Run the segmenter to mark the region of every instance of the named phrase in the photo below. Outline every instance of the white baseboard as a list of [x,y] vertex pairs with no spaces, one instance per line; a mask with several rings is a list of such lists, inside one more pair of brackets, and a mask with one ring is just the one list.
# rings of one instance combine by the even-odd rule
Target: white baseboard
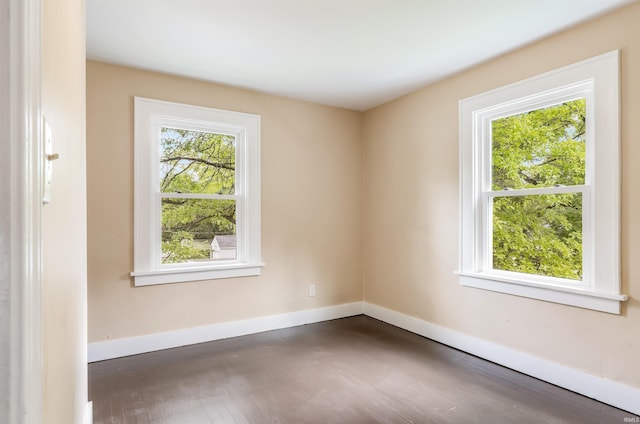
[[83,424],[93,424],[93,419],[92,402],[90,401],[86,404],[84,417],[83,422]]
[[[541,358],[497,344],[448,329],[398,312],[365,302],[355,302],[341,305],[197,327],[180,330],[92,343],[88,347],[88,361],[93,362],[176,347],[285,328],[363,314],[493,362],[594,399],[636,414],[640,414],[640,389],[590,374]],[[85,418],[85,424],[92,422]]]
[[154,351],[188,345],[268,331],[357,315],[363,314],[363,302],[356,302],[346,304],[250,319],[215,324],[172,331],[92,343],[88,344],[88,363]]
[[503,346],[484,340],[472,337],[407,315],[368,303],[364,303],[364,314],[371,317],[477,356],[580,394],[633,413],[640,414],[640,389],[590,374]]

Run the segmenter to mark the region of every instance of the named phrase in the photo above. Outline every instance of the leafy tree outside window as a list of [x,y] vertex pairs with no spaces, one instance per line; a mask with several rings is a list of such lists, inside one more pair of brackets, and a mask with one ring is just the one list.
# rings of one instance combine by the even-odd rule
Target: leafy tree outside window
[[[236,201],[231,199],[214,199],[198,195],[235,195],[235,137],[228,135],[193,131],[163,127],[161,131],[160,178],[160,189],[162,196],[162,263],[176,263],[213,260],[211,249],[213,241],[217,235],[236,235]],[[196,198],[184,198],[179,196],[186,193]]]
[[494,198],[492,206],[493,223],[492,242],[493,268],[503,270],[578,280],[582,280],[582,193],[536,194],[534,189],[529,195],[508,196],[513,189],[532,189],[545,187],[580,186],[585,183],[586,141],[586,98],[580,98],[572,101],[515,115],[492,120],[492,173],[491,184],[494,191],[503,190],[503,196]]

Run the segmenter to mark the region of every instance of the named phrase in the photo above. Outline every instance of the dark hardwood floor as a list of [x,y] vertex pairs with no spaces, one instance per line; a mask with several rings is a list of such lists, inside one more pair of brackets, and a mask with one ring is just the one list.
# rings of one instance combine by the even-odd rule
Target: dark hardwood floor
[[94,408],[94,423],[243,423],[258,424],[281,423],[361,424],[368,423],[479,423],[483,424],[544,423],[612,423],[635,422],[636,416],[445,346],[365,316],[349,318],[206,343],[89,364],[89,396]]

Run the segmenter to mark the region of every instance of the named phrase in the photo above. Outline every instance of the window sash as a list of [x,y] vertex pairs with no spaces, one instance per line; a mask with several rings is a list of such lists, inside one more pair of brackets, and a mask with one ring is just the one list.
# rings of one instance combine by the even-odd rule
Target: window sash
[[[591,199],[591,186],[587,185],[534,188],[511,190],[487,191],[480,194],[478,211],[481,211],[481,222],[478,226],[479,231],[478,238],[482,244],[477,253],[480,266],[480,272],[499,275],[505,277],[510,275],[514,278],[522,280],[529,279],[539,284],[546,284],[552,286],[575,287],[585,289],[593,289],[592,251],[591,247],[592,233],[592,217],[590,205]],[[582,280],[577,280],[497,269],[493,268],[493,207],[493,198],[517,197],[556,194],[570,194],[572,193],[581,193],[582,200]]]
[[[578,287],[585,290],[594,290],[592,249],[591,198],[591,184],[594,167],[593,159],[594,141],[594,81],[590,78],[542,91],[533,95],[519,97],[509,101],[474,111],[473,116],[472,131],[476,136],[473,141],[477,148],[474,158],[474,169],[479,171],[476,194],[477,209],[475,231],[474,268],[485,274],[496,274],[511,276],[520,280],[527,280],[551,287]],[[492,190],[492,121],[499,119],[550,107],[582,98],[586,98],[586,136],[585,141],[586,149],[585,184],[577,185],[501,190]],[[502,197],[572,193],[579,193],[583,195],[582,220],[582,229],[583,233],[582,280],[578,282],[569,279],[494,269],[492,243],[493,223],[492,198]]]
[[[225,125],[218,122],[208,121],[187,120],[159,115],[152,115],[151,120],[151,173],[152,177],[151,183],[154,188],[153,209],[151,215],[152,240],[152,256],[151,261],[152,267],[159,270],[213,267],[245,263],[247,259],[247,237],[245,237],[245,209],[243,199],[245,190],[244,181],[246,132],[244,128],[239,126]],[[235,259],[186,263],[162,263],[162,198],[206,199],[236,200],[236,231],[237,247]],[[235,137],[235,195],[230,195],[191,193],[170,193],[162,192],[160,186],[160,146],[162,128],[171,128],[189,131],[229,135]]]
[[[197,268],[206,267],[213,267],[240,264],[247,262],[247,252],[245,240],[245,226],[237,224],[244,216],[244,206],[243,197],[238,195],[214,195],[183,193],[156,193],[157,197],[157,207],[154,211],[154,221],[158,223],[155,236],[158,241],[153,247],[153,259],[154,267],[160,270]],[[162,199],[173,199],[231,200],[235,200],[236,211],[236,237],[237,243],[235,259],[223,260],[217,260],[177,263],[162,263],[161,259],[162,255]]]

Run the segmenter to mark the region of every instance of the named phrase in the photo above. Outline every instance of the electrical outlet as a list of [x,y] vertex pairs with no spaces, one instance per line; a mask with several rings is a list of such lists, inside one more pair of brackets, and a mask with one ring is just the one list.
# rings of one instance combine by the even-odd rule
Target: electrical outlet
[[316,296],[316,285],[314,284],[310,284],[309,287],[309,297],[313,297]]

